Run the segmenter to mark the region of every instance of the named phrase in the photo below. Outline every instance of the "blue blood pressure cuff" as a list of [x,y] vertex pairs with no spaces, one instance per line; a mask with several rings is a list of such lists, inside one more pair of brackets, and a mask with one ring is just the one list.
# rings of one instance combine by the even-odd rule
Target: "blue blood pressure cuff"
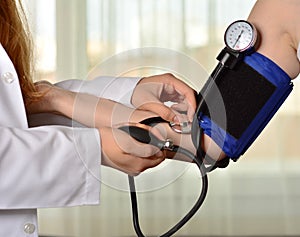
[[226,155],[235,161],[246,151],[255,140],[288,96],[292,90],[293,86],[291,79],[283,70],[272,61],[260,53],[254,52],[243,59],[234,69],[225,68],[214,82],[214,86],[208,87],[209,81],[205,84],[200,93],[205,93],[205,105],[201,111],[197,114],[200,127],[205,134],[211,137],[214,142],[224,151]]

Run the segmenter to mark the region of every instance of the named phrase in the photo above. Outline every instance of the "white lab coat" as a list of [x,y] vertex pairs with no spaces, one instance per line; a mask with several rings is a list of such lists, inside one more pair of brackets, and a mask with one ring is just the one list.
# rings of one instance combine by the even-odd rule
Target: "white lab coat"
[[[62,207],[80,205],[94,205],[99,203],[100,185],[100,171],[101,153],[99,132],[95,129],[81,127],[77,128],[62,126],[41,126],[29,128],[17,75],[12,63],[1,44],[0,47],[0,109],[1,113],[0,122],[0,237],[38,237],[37,208]],[[125,100],[129,105],[132,90],[139,79],[131,80],[116,79],[107,77],[83,84],[79,81],[73,80],[59,85],[71,89],[94,93],[99,95],[99,89],[104,88],[100,94],[114,100]],[[32,125],[59,123],[59,121],[49,117],[49,121],[44,120],[39,122],[39,116],[32,119]],[[126,85],[126,89],[122,86]]]

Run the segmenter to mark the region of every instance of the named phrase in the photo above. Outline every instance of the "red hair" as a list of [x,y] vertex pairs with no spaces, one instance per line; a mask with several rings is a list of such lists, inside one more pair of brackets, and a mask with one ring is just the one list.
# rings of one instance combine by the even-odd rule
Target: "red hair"
[[10,0],[6,1],[0,1],[0,42],[5,49],[7,53],[12,61],[14,65],[18,75],[23,96],[25,105],[31,101],[36,100],[39,96],[35,89],[33,81],[33,47],[32,40],[27,21],[21,2],[21,0]]

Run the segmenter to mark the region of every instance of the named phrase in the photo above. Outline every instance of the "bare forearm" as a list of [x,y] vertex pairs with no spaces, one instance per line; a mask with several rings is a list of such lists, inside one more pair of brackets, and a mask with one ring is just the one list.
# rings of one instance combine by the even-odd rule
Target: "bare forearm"
[[47,105],[43,112],[52,112],[61,114],[67,117],[83,124],[86,126],[99,128],[104,127],[112,127],[117,125],[131,122],[132,123],[137,123],[146,118],[147,117],[156,116],[155,114],[147,111],[142,111],[130,108],[117,102],[102,98],[92,95],[84,93],[78,93],[61,89],[57,87],[53,87],[51,93],[47,94],[43,101],[47,101]]

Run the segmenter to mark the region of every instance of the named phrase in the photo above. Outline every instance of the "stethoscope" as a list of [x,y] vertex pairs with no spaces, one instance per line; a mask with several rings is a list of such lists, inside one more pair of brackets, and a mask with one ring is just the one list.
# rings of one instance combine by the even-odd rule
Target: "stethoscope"
[[[175,225],[169,230],[160,237],[168,237],[173,235],[195,215],[202,205],[206,197],[208,189],[208,180],[207,173],[208,173],[217,168],[223,168],[227,166],[229,162],[229,159],[225,159],[221,161],[215,161],[204,153],[199,147],[195,156],[192,152],[177,145],[174,145],[173,141],[169,139],[163,140],[158,139],[157,137],[147,130],[143,128],[135,126],[123,126],[119,128],[119,129],[128,133],[132,137],[138,141],[146,144],[150,144],[157,147],[162,151],[167,150],[176,153],[182,154],[192,162],[195,163],[199,170],[202,180],[201,192],[197,200],[193,206],[187,214]],[[194,131],[199,130],[198,134],[202,137],[203,133],[202,129],[199,129],[199,126],[194,123],[198,128],[194,128],[192,123],[188,122],[177,124],[168,122],[159,117],[143,120],[141,123],[147,125],[152,126],[158,123],[169,123],[169,125],[175,132],[187,134],[194,130]],[[129,186],[130,190],[131,202],[133,219],[133,223],[135,231],[138,237],[145,237],[142,231],[139,223],[138,208],[137,202],[138,203],[135,185],[134,176],[128,175]],[[198,144],[201,144],[201,139],[202,138],[197,139]],[[201,102],[202,106],[198,108],[200,109],[205,104]],[[204,164],[204,160],[206,160],[206,164]]]
[[[225,33],[225,37],[224,38],[226,46],[221,52],[217,58],[219,61],[218,65],[209,77],[204,88],[196,97],[198,106],[192,123],[188,122],[176,123],[169,122],[159,117],[151,118],[145,120],[140,123],[150,126],[160,123],[168,123],[171,128],[177,133],[186,134],[191,134],[192,140],[194,145],[197,150],[195,154],[179,146],[174,144],[172,140],[168,139],[164,140],[159,139],[146,129],[132,125],[119,127],[119,129],[127,133],[132,137],[141,143],[150,144],[157,147],[162,151],[167,150],[176,153],[181,153],[192,162],[195,163],[198,168],[202,178],[202,183],[200,195],[195,203],[188,213],[175,225],[160,237],[167,237],[171,236],[187,223],[201,207],[206,197],[208,189],[208,179],[207,174],[217,168],[224,168],[228,166],[230,159],[228,156],[220,161],[216,161],[207,155],[202,149],[200,145],[204,132],[199,123],[203,109],[207,109],[206,100],[211,88],[219,78],[224,68],[228,68],[232,69],[243,57],[246,51],[252,48],[256,42],[257,38],[257,33],[255,27],[250,23],[243,20],[239,20],[230,24]],[[134,228],[138,237],[145,237],[141,229],[139,222],[137,199],[134,177],[129,175],[128,175],[133,217],[133,222]]]

